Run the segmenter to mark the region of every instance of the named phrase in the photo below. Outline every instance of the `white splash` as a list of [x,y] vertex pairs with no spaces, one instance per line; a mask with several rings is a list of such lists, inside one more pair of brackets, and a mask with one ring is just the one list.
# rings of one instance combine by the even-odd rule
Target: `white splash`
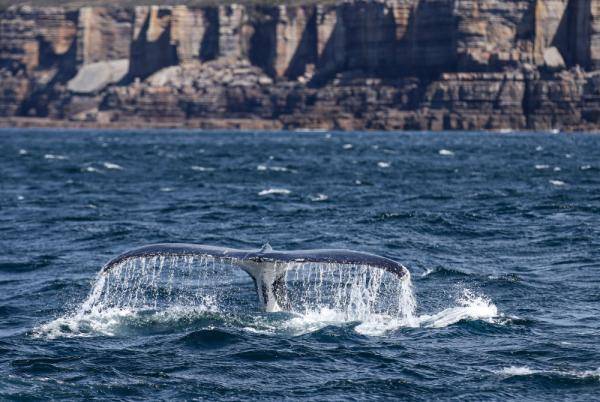
[[123,261],[106,273],[99,274],[87,298],[75,311],[40,326],[33,331],[33,336],[50,338],[63,337],[73,337],[103,335],[112,336],[116,334],[130,323],[138,324],[145,321],[170,323],[181,319],[219,311],[219,306],[224,296],[218,292],[211,292],[210,279],[215,273],[215,260],[211,258],[178,257],[174,256],[131,259]]
[[564,186],[567,184],[563,181],[559,180],[549,180],[549,183],[555,186]]
[[550,166],[546,164],[536,164],[535,167],[535,169],[540,170],[545,170],[550,168]]
[[295,316],[283,324],[282,328],[297,334],[312,332],[330,325],[356,324],[353,330],[364,335],[379,336],[402,327],[414,327],[419,325],[415,315],[416,303],[409,274],[401,278],[386,271],[365,266],[347,266],[342,269],[336,264],[314,264],[310,263],[297,266],[287,271],[286,282],[290,289],[286,295],[290,310]]
[[377,163],[377,166],[380,168],[388,168],[392,165],[390,164],[392,163],[381,161]]
[[451,156],[455,155],[453,151],[446,149],[441,149],[438,151],[439,155],[446,156]]
[[491,320],[498,316],[498,309],[487,297],[465,290],[457,301],[458,305],[432,315],[416,315],[417,305],[410,274],[400,277],[387,271],[364,265],[302,262],[276,263],[285,269],[285,282],[284,293],[278,295],[292,317],[273,323],[273,319],[252,313],[260,310],[259,306],[250,307],[244,302],[237,301],[234,289],[238,289],[241,283],[249,284],[249,279],[242,270],[229,266],[223,270],[223,262],[211,257],[181,256],[174,255],[127,259],[112,267],[109,271],[99,274],[87,298],[75,311],[40,326],[33,331],[34,336],[47,338],[102,335],[111,336],[156,324],[169,326],[183,319],[194,319],[213,314],[234,318],[251,332],[277,333],[282,331],[300,334],[315,331],[330,325],[351,325],[357,333],[372,336],[379,336],[406,327],[441,328],[466,320]]
[[288,195],[292,192],[291,191],[286,189],[280,188],[271,188],[260,191],[258,194],[259,196],[276,195]]
[[345,150],[349,150],[353,148],[353,145],[348,143],[346,144],[345,144],[341,147]]
[[459,306],[448,308],[438,313],[431,315],[423,315],[419,317],[419,322],[420,326],[434,328],[443,328],[464,320],[485,320],[491,322],[491,319],[498,316],[498,309],[486,296],[476,295],[466,288],[458,301]]

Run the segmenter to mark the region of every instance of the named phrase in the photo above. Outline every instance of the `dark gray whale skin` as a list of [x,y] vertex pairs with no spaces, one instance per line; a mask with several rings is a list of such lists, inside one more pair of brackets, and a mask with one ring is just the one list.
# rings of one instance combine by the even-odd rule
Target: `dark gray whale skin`
[[373,254],[343,249],[320,249],[306,250],[276,251],[267,245],[260,249],[246,250],[187,243],[163,243],[143,246],[126,252],[114,258],[105,265],[102,272],[106,272],[119,263],[129,258],[168,255],[181,255],[210,256],[241,262],[250,261],[257,263],[280,262],[301,262],[332,263],[352,265],[367,265],[385,270],[400,277],[405,276],[408,272],[406,267],[390,259]]

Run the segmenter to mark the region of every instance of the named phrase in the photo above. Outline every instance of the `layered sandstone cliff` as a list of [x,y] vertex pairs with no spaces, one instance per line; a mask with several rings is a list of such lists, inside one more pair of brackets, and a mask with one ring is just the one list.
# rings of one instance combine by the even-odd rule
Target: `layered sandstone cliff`
[[0,13],[0,117],[35,117],[67,121],[123,125],[165,124],[207,127],[329,128],[346,129],[600,129],[600,0],[376,0],[290,6],[227,5],[206,7],[168,6],[53,8],[11,7]]

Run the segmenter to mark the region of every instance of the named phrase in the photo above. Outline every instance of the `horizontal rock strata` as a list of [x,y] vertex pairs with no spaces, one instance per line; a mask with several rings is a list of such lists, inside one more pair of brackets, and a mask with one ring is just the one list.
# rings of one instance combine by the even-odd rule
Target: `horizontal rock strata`
[[291,6],[227,5],[191,8],[186,6],[90,7],[81,8],[12,6],[0,13],[0,118],[37,118],[127,126],[172,124],[205,127],[228,127],[251,128],[258,127],[396,130],[562,129],[569,130],[600,130],[600,0],[377,0]]

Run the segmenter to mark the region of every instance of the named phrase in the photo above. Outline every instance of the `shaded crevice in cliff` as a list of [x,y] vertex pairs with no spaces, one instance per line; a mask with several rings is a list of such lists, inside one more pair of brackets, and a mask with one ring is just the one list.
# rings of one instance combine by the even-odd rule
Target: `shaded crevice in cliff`
[[148,9],[143,11],[146,15],[143,18],[143,22],[131,44],[131,55],[129,69],[129,76],[132,78],[145,78],[157,71],[165,67],[179,64],[176,46],[172,45],[171,38],[170,22],[171,12],[169,9],[164,9],[153,6]]
[[563,47],[562,52],[567,54],[565,61],[568,66],[580,65],[583,69],[589,69],[591,66],[591,56],[590,51],[591,45],[590,41],[591,37],[591,20],[592,0],[569,0],[567,11],[563,17],[563,24],[567,25],[567,29],[563,28],[565,37],[563,40]]
[[272,77],[276,77],[275,64],[277,45],[277,21],[279,17],[277,8],[267,7],[257,7],[253,12],[253,25],[253,33],[250,39],[249,59],[251,63],[261,68],[267,74]]
[[[309,17],[303,30],[295,51],[291,57],[284,73],[285,77],[291,80],[295,80],[299,77],[307,74],[312,75],[314,72],[314,67],[317,61],[317,49],[318,45],[317,38],[316,11],[313,7],[306,13],[309,13]],[[309,66],[313,71],[308,71]]]
[[205,62],[215,59],[219,52],[219,13],[217,7],[207,7],[204,11],[204,19],[206,26],[206,28],[200,44],[199,57],[200,61]]

